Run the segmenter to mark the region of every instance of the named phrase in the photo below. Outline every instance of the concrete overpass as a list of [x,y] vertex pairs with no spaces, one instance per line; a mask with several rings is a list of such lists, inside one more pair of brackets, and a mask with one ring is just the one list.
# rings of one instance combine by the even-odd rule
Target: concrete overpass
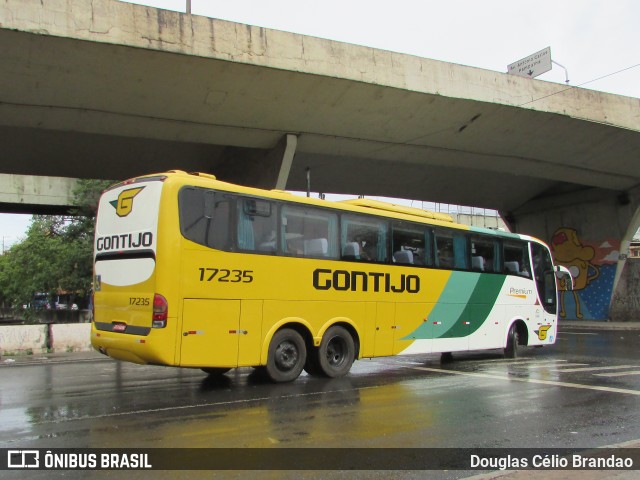
[[574,229],[581,246],[612,244],[613,250],[589,260],[589,270],[618,263],[613,254],[630,235],[640,198],[640,100],[628,98],[421,58],[109,0],[6,0],[0,7],[0,137],[4,154],[0,158],[0,174],[116,179],[172,168],[213,172],[223,179],[259,186],[305,190],[306,168],[311,168],[314,191],[394,196],[499,209],[516,230],[528,231],[548,240]]

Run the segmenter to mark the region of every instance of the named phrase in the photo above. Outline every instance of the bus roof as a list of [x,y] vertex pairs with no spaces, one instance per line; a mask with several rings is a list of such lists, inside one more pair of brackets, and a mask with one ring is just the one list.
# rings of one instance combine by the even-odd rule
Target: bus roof
[[425,210],[413,207],[403,206],[382,201],[363,198],[339,201],[331,201],[294,195],[289,192],[275,189],[269,190],[226,182],[217,178],[212,174],[196,172],[188,172],[177,170],[139,176],[119,183],[111,187],[141,180],[160,179],[181,177],[186,180],[188,178],[217,183],[221,188],[243,194],[255,195],[263,197],[325,207],[336,208],[340,210],[383,215],[388,214],[396,214],[396,218],[411,219],[439,225],[485,233],[507,238],[516,238],[544,243],[537,239],[516,233],[484,228],[473,227],[455,222],[451,216],[447,214]]
[[364,207],[377,210],[381,210],[389,212],[399,213],[442,221],[453,223],[453,219],[450,215],[411,207],[398,205],[381,201],[369,199],[361,199],[344,200],[340,202],[343,203]]

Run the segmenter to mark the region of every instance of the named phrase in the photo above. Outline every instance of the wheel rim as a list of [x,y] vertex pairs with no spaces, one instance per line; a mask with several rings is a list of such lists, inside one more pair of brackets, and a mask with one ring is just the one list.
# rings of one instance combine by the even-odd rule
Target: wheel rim
[[294,343],[290,341],[283,341],[277,347],[275,353],[275,366],[281,371],[290,371],[298,364],[299,358],[299,353],[298,349]]
[[346,343],[344,339],[336,336],[332,338],[327,346],[326,356],[328,364],[333,367],[338,367],[344,362],[347,349]]

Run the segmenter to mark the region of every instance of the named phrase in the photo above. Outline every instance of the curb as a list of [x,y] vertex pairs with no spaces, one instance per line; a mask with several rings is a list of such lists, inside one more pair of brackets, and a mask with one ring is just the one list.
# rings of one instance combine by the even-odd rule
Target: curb
[[[14,366],[54,364],[100,361],[114,361],[94,350],[87,350],[87,351],[26,355],[12,355],[0,356],[0,368]],[[626,331],[640,330],[640,322],[618,322],[571,320],[567,321],[559,320],[559,327],[560,333],[564,330]]]
[[618,322],[596,321],[567,321],[559,320],[558,325],[561,332],[564,329],[574,329],[597,330],[640,330],[640,322]]
[[21,355],[4,356],[0,357],[0,368],[5,368],[9,367],[35,365],[75,363],[86,362],[91,362],[107,360],[112,360],[108,357],[103,355],[96,351],[80,351],[76,352],[54,353],[47,354]]

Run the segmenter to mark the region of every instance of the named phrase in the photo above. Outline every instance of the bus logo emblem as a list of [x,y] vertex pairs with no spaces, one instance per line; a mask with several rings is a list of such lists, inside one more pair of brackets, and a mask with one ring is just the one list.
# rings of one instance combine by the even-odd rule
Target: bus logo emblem
[[130,214],[133,208],[133,201],[134,197],[140,193],[145,187],[138,187],[136,188],[128,189],[123,191],[119,194],[118,199],[113,201],[109,202],[116,210],[116,214],[120,217],[125,217]]
[[538,338],[541,340],[546,340],[547,338],[547,334],[548,330],[552,327],[549,325],[545,325],[547,326],[541,326],[538,333]]

